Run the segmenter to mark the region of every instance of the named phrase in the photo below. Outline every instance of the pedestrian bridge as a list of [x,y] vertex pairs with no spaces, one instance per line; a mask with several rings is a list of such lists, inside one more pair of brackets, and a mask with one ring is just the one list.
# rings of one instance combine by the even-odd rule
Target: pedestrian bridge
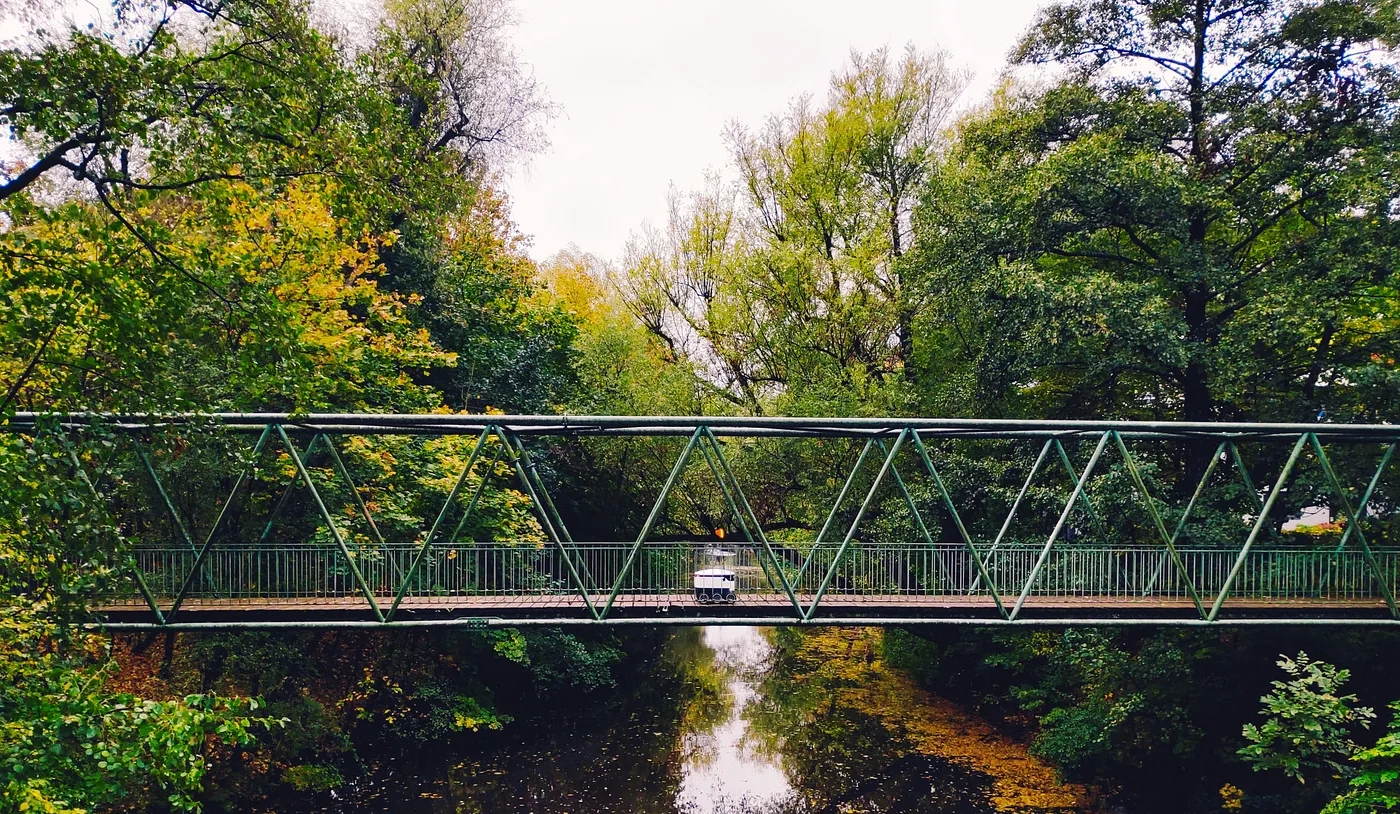
[[[112,629],[653,624],[1398,624],[1400,488],[1389,470],[1400,433],[1397,426],[822,418],[223,414],[175,417],[19,414],[4,428],[36,446],[59,444],[71,458],[73,474],[112,515],[111,549],[122,578],[111,594],[92,601],[94,625]],[[568,480],[548,465],[550,454],[580,461],[579,448],[638,442],[673,457],[634,536],[626,542],[575,540],[552,492]],[[384,522],[375,485],[356,483],[352,456],[397,437],[465,436],[463,462],[441,506],[406,532],[403,516]],[[740,461],[753,450],[798,456],[805,444],[820,444],[818,456],[799,459],[846,475],[829,480],[821,527],[793,530],[770,495],[756,494]],[[463,532],[492,490],[508,486],[527,503],[541,531],[534,539],[467,539]],[[653,539],[659,528],[687,531],[671,510],[677,500],[712,504],[683,516],[714,518],[724,525]],[[733,577],[723,596],[697,590],[695,573],[714,568]],[[1336,519],[1327,525],[1295,528],[1298,516]]]

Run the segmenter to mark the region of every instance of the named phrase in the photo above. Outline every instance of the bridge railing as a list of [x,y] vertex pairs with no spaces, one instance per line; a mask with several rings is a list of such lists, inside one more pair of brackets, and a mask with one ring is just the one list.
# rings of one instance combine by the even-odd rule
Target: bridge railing
[[[1188,582],[1207,601],[1223,589],[1233,568],[1239,567],[1230,594],[1231,602],[1295,600],[1384,601],[1377,571],[1394,591],[1400,588],[1400,551],[1376,549],[1374,570],[1361,552],[1282,547],[1253,549],[1245,554],[1227,549],[1179,548],[1183,570],[1157,546],[1076,546],[1045,551],[1032,546],[1008,546],[982,554],[987,573],[1003,598],[1013,599],[1024,590],[1028,596],[1181,602],[1189,599]],[[406,586],[403,580],[420,548],[411,544],[391,544],[359,552],[354,558],[364,581],[376,595],[411,599],[467,597],[577,597],[565,552],[595,595],[672,596],[692,594],[694,571],[718,565],[735,571],[740,597],[782,598],[785,592],[772,564],[756,548],[740,547],[719,563],[703,547],[690,544],[647,544],[624,573],[632,543],[582,543],[565,550],[553,546],[492,543],[438,548],[427,552]],[[162,600],[174,597],[188,584],[187,597],[274,603],[279,600],[364,599],[347,561],[336,549],[307,545],[272,545],[257,547],[224,547],[208,551],[198,574],[192,573],[197,552],[179,547],[139,547],[136,562],[153,594]],[[992,593],[965,546],[945,542],[938,545],[853,545],[837,560],[837,548],[825,546],[779,560],[783,576],[798,595],[814,596],[826,582],[826,598],[893,597],[984,598]],[[1027,588],[1042,554],[1045,560]]]

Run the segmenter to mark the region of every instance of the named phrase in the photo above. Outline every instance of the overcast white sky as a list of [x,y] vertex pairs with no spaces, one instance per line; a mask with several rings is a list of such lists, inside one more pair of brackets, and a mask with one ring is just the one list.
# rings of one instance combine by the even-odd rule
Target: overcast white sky
[[605,258],[618,257],[629,233],[646,221],[664,224],[667,189],[673,183],[683,191],[701,186],[706,168],[724,168],[729,160],[720,135],[730,119],[756,127],[802,92],[824,98],[830,73],[842,66],[852,48],[866,51],[887,44],[897,51],[910,41],[923,50],[941,46],[975,75],[966,101],[978,102],[995,83],[1007,54],[1043,0],[755,0],[515,0],[520,22],[513,38],[522,61],[530,65],[562,112],[547,128],[552,147],[512,174],[506,185],[518,226],[534,239],[531,254],[541,261],[571,244]]

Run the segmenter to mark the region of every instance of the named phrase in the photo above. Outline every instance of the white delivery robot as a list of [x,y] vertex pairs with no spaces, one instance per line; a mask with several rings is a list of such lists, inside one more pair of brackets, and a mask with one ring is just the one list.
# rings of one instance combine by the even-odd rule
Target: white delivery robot
[[713,564],[694,572],[693,580],[695,599],[700,604],[734,604],[737,599],[737,573],[729,567],[724,567],[725,560],[735,557],[735,553],[718,549],[710,549],[707,553]]

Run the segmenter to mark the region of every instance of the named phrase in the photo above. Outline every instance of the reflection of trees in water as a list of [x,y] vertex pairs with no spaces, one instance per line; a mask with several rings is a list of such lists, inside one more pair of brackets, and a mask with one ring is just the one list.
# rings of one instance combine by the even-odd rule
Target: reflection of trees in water
[[[821,632],[776,631],[771,635],[777,650],[752,663],[745,658],[719,656],[707,646],[699,629],[679,631],[661,660],[646,665],[608,694],[554,700],[529,721],[522,720],[479,741],[472,758],[453,767],[396,765],[372,787],[355,790],[336,811],[390,811],[411,814],[478,812],[561,814],[850,814],[857,812],[989,813],[987,777],[913,748],[902,724],[916,700],[873,692],[868,655],[838,636],[823,638]],[[739,713],[747,725],[743,748],[780,764],[793,790],[782,797],[712,797],[679,803],[684,761],[713,758],[713,753],[688,754],[714,745],[714,734],[735,712],[729,685],[745,664],[760,671],[744,677],[757,690]],[[721,784],[715,795],[735,794]]]
[[[988,800],[989,779],[969,769],[916,750],[904,736],[899,704],[913,701],[864,693],[875,654],[861,649],[862,641],[845,636],[822,642],[823,632],[807,633],[784,628],[775,633],[776,653],[771,667],[759,682],[759,692],[744,712],[751,738],[767,753],[778,755],[795,791],[795,798],[757,809],[734,809],[749,814],[823,814],[839,812],[895,811],[969,814],[994,810]],[[886,704],[884,708],[869,708],[872,700]]]
[[469,749],[423,755],[419,761],[398,760],[379,767],[369,781],[340,791],[341,799],[322,810],[340,812],[393,812],[397,814],[495,814],[677,814],[676,799],[680,783],[682,727],[698,680],[675,660],[641,662],[635,674],[621,677],[612,691],[552,698],[546,706],[524,716],[500,732],[482,733]]
[[698,766],[710,765],[716,757],[714,730],[730,717],[735,700],[729,686],[729,672],[713,650],[705,644],[701,627],[682,628],[668,643],[665,650],[665,660],[682,683],[680,728],[683,735],[681,747],[683,762]]
[[444,806],[442,811],[519,812],[569,812],[573,814],[673,814],[679,787],[682,733],[689,724],[693,694],[704,689],[703,666],[698,674],[687,658],[673,658],[669,655],[604,697],[592,696],[585,703],[602,707],[585,714],[567,704],[538,721],[529,732],[503,732],[503,747],[457,768],[452,774],[454,805]]

